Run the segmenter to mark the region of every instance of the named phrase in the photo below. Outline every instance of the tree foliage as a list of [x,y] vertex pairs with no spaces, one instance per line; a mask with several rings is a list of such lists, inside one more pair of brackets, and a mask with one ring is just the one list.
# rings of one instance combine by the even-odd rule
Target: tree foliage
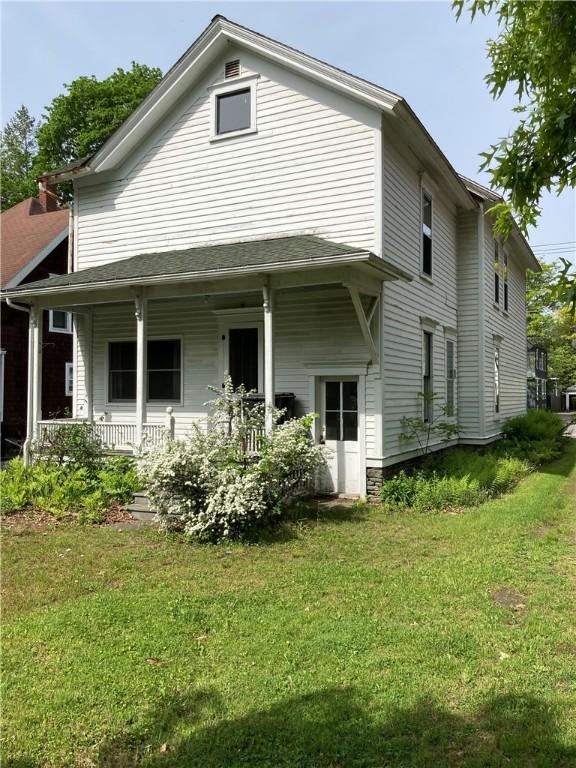
[[99,81],[93,76],[83,76],[66,85],[66,92],[56,97],[47,109],[38,132],[38,153],[35,163],[35,173],[39,175],[80,158],[91,155],[98,150],[111,135],[129,116],[158,83],[162,76],[161,70],[133,62],[130,71],[119,68],[108,77]]
[[548,350],[548,372],[550,378],[558,378],[560,388],[564,389],[576,382],[576,327],[572,313],[570,296],[574,285],[574,277],[569,279],[571,265],[563,259],[552,263],[543,263],[541,273],[527,272],[527,335],[545,346]]
[[482,154],[484,161],[482,168],[491,172],[493,186],[504,192],[506,203],[494,207],[499,231],[507,235],[512,225],[511,213],[515,215],[520,226],[524,231],[535,224],[540,213],[539,202],[543,190],[560,192],[567,187],[576,187],[576,3],[559,0],[548,2],[544,0],[452,0],[458,19],[467,8],[472,19],[479,13],[496,12],[499,25],[498,39],[488,41],[488,53],[492,63],[492,71],[485,78],[494,98],[499,98],[508,86],[514,87],[519,103],[515,110],[520,116],[519,123],[513,132]]
[[37,187],[33,171],[34,162],[37,151],[37,144],[36,135],[38,126],[35,118],[31,116],[26,106],[22,105],[8,122],[0,135],[0,202],[2,211],[15,205],[23,200],[36,194]]

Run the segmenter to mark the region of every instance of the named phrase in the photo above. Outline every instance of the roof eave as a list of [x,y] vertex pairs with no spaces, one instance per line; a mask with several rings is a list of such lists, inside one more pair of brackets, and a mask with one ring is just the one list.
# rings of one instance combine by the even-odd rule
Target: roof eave
[[112,288],[123,288],[133,286],[143,287],[188,282],[210,281],[250,275],[267,274],[278,274],[327,267],[366,265],[376,272],[381,280],[413,280],[412,276],[403,270],[368,251],[361,250],[356,253],[348,253],[338,256],[331,256],[313,260],[301,259],[280,263],[260,264],[213,270],[202,270],[194,272],[164,275],[146,276],[139,278],[132,277],[75,284],[64,286],[39,287],[27,289],[23,287],[13,290],[2,290],[1,299],[7,298],[28,303],[35,298],[53,295],[64,295],[76,292],[90,292]]

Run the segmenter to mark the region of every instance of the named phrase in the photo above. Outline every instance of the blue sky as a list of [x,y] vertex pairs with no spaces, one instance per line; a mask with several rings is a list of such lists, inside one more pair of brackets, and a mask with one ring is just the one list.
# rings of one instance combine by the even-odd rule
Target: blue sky
[[[129,67],[132,60],[168,70],[217,12],[252,28],[396,92],[405,97],[458,171],[486,183],[487,177],[479,172],[479,152],[506,134],[515,126],[514,99],[511,94],[494,103],[483,80],[490,66],[486,58],[486,39],[496,33],[495,19],[479,17],[471,25],[467,19],[456,22],[449,2],[222,2],[45,2],[2,2],[2,120],[3,124],[23,102],[37,117],[66,84],[81,75],[106,76],[119,66]],[[542,201],[543,214],[538,229],[529,237],[538,252],[540,244],[576,242],[576,197],[572,190],[557,198],[547,194]]]

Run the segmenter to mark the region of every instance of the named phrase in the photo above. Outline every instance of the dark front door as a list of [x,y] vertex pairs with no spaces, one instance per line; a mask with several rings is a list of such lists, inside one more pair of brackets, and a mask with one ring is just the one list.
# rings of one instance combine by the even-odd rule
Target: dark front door
[[235,388],[243,384],[246,390],[254,390],[258,391],[259,385],[258,356],[258,328],[235,328],[229,330],[229,373]]

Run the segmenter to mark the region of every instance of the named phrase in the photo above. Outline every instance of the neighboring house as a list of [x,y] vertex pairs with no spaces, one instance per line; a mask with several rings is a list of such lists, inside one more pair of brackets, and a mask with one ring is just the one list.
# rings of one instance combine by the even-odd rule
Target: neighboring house
[[[58,210],[56,200],[47,190],[41,190],[39,198],[30,198],[3,212],[0,217],[1,237],[1,289],[10,290],[67,271],[69,210]],[[0,410],[2,426],[2,454],[9,453],[24,442],[26,431],[29,315],[28,307],[15,308],[3,302],[1,306],[1,347]],[[72,316],[63,312],[45,310],[44,315],[42,346],[43,365],[42,384],[42,415],[47,418],[51,415],[64,415],[72,410]]]
[[[377,488],[389,467],[417,455],[417,446],[401,439],[403,416],[439,417],[444,405],[461,426],[460,443],[482,445],[499,437],[504,419],[526,411],[525,271],[540,267],[517,227],[505,244],[493,235],[491,217],[486,212],[496,198],[490,191],[458,175],[403,98],[218,16],[142,104],[95,155],[44,176],[47,182],[74,181],[74,272],[13,290],[11,297],[37,306],[54,308],[75,313],[74,416],[94,420],[106,443],[123,449],[162,439],[165,422],[181,437],[206,416],[207,385],[220,385],[227,370],[235,382],[260,391],[270,407],[277,392],[294,396],[295,413],[318,412],[315,438],[331,447],[325,489],[358,495]],[[31,393],[31,437],[51,427],[41,423],[38,390]],[[436,392],[440,399],[424,408],[418,392]]]
[[543,409],[548,407],[548,394],[547,390],[548,372],[548,353],[546,349],[542,344],[535,340],[529,340],[528,347],[527,388],[527,402],[528,408],[532,408]]
[[570,412],[576,412],[576,384],[575,384],[565,389],[563,395],[564,402],[563,405],[565,411]]

